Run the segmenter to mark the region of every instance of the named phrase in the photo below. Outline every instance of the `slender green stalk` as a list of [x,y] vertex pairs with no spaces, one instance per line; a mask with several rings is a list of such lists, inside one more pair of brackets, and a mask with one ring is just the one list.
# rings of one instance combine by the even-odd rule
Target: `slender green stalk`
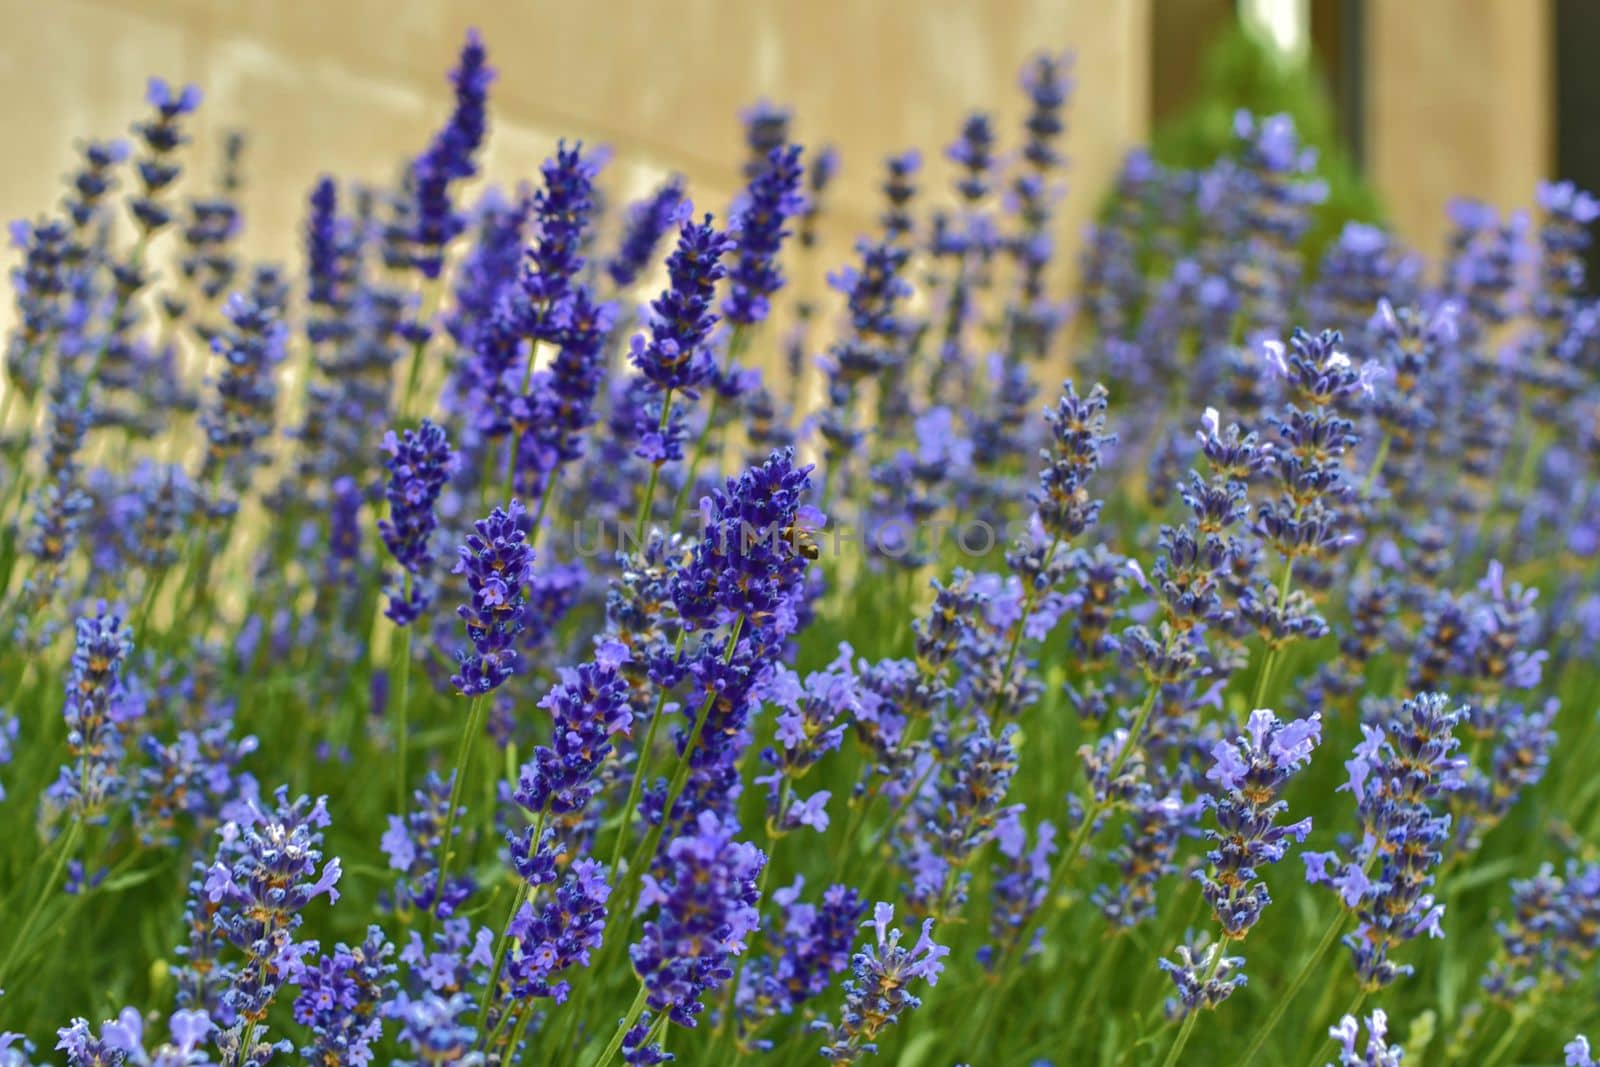
[[[413,623],[400,627],[397,652],[391,661],[391,672],[395,674],[396,696],[395,704],[396,716],[397,765],[396,770],[397,812],[403,819],[408,807],[409,692],[412,663],[412,639]],[[413,587],[414,576],[408,569],[404,581],[404,597],[409,603]]]
[[[467,724],[461,738],[453,767],[452,783],[440,853],[437,883],[442,897],[447,881],[451,858],[456,819],[463,784],[468,772],[472,753],[481,730],[489,698],[489,694],[480,694],[472,699],[469,709]],[[430,931],[436,910],[429,910]]]
[[1256,1032],[1254,1039],[1241,1060],[1243,1067],[1249,1067],[1261,1051],[1292,1002],[1315,971],[1321,960],[1337,939],[1347,920],[1347,913],[1341,910],[1330,924],[1287,988],[1275,996],[1273,1009],[1266,1022]]
[[[1022,605],[1000,674],[1002,681],[1001,692],[997,693],[989,709],[991,719],[999,712],[1001,697],[1004,691],[1003,680],[1009,678],[1025,634],[1027,621],[1032,611],[1041,590],[1037,583],[1030,583],[1024,597]],[[1044,556],[1041,571],[1048,571],[1062,540],[1058,532],[1053,538]]]
[[71,824],[62,836],[57,839],[58,852],[53,866],[37,894],[29,911],[18,928],[17,934],[0,967],[0,983],[12,977],[12,970],[27,949],[34,928],[48,901],[52,896],[66,866],[73,854],[82,831],[82,821],[74,816]]
[[[523,879],[515,895],[500,934],[491,969],[485,984],[485,991],[477,1022],[477,1030],[482,1033],[500,974],[511,943],[511,927],[530,893],[530,885]],[[549,811],[548,804],[541,810],[535,823],[532,840],[536,851],[548,819]]]
[[[793,787],[792,780],[785,777],[782,783],[776,818],[768,818],[766,826],[766,858],[758,882],[755,906],[758,910],[766,897],[766,890],[774,863],[777,847],[782,838],[781,828],[788,809]],[[738,1028],[734,1016],[736,996],[746,961],[751,953],[748,946],[738,958],[732,978],[725,994],[722,1012],[712,1039],[726,1031],[730,1044],[730,1062],[738,1057]]]
[[1371,492],[1388,456],[1392,441],[1391,433],[1385,431],[1380,441],[1378,449],[1363,480],[1359,494],[1362,499],[1369,497]]
[[[1324,1020],[1318,1019],[1314,1021],[1312,1032],[1313,1036],[1312,1067],[1320,1067],[1326,1062],[1321,1055],[1321,1050],[1331,1038],[1325,1033],[1321,1036],[1317,1036],[1317,1029]],[[1356,1017],[1369,994],[1368,990],[1364,988],[1359,990],[1347,1008],[1339,1017],[1341,1019],[1347,1016]],[[1486,1061],[1485,1067],[1492,1061]]]
[[1519,1006],[1503,1034],[1481,1062],[1481,1067],[1494,1067],[1507,1055],[1514,1050],[1527,1022],[1535,1013],[1534,1009],[1538,1002],[1543,988],[1542,983],[1524,1004]]
[[[1190,1039],[1203,1009],[1197,1006],[1192,1008],[1186,1013],[1173,1045],[1163,1063],[1165,1067],[1174,1067]],[[1199,984],[1203,991],[1215,977],[1226,954],[1227,939],[1217,941],[1212,958]]]
[[[642,495],[634,532],[634,542],[636,546],[642,546],[649,521],[660,472],[660,464],[652,462],[646,485]],[[673,394],[670,388],[663,392],[662,409],[658,432],[664,436],[668,428]]]
[[529,1024],[536,1013],[530,1005],[521,1015],[512,1031],[506,1046],[506,1054],[502,1061],[504,1063],[517,1063],[521,1061],[516,1057],[516,1051],[523,1039]]
[[[1267,648],[1261,668],[1258,672],[1250,709],[1262,708],[1268,692],[1275,668],[1280,658],[1281,646],[1274,644]],[[1279,612],[1283,611],[1290,589],[1294,568],[1294,561],[1291,557],[1287,562],[1280,582],[1278,604]]]
[[[400,409],[401,413],[410,413],[420,384],[423,356],[427,347],[429,335],[423,332],[414,343],[410,356],[408,375]],[[418,322],[424,326],[434,317],[444,284],[443,278],[430,282],[419,275],[419,307]]]
[[[708,403],[706,421],[692,448],[684,480],[675,499],[669,528],[675,528],[681,519],[689,497],[694,488],[700,466],[706,455],[722,399],[720,391],[712,390]],[[737,356],[743,352],[749,329],[742,323],[734,326],[729,339],[722,370],[725,377],[729,373]]]
[[[609,874],[615,878],[631,825],[632,817],[641,796],[645,773],[662,717],[668,691],[663,686],[660,690],[643,743],[639,750],[627,801],[620,815],[620,821],[609,864]],[[674,659],[681,652],[686,636],[681,629],[674,644]]]
[[608,1067],[615,1058],[627,1033],[633,1028],[644,1008],[647,995],[647,987],[641,982],[639,990],[626,1015],[609,1043],[596,1062],[595,1067]]

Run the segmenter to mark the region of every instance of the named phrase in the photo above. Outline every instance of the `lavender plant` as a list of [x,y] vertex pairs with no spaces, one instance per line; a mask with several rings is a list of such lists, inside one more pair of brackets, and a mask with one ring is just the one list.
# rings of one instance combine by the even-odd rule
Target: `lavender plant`
[[802,115],[764,101],[729,123],[739,193],[713,216],[714,191],[674,175],[620,211],[610,151],[569,135],[532,176],[495,171],[487,42],[470,33],[451,75],[451,112],[387,183],[331,174],[285,196],[306,206],[301,263],[255,261],[243,138],[198,145],[221,173],[198,176],[187,161],[199,91],[154,80],[130,141],[86,140],[60,200],[17,224],[0,433],[0,806],[0,1064],[162,1064],[857,1063],[1429,1063],[1592,1062],[1585,1038],[1600,977],[1600,729],[1592,699],[1600,624],[1600,309],[1584,266],[1598,201],[1566,183],[1532,189],[1533,214],[1458,202],[1436,261],[1379,225],[1349,225],[1319,258],[1301,248],[1324,186],[1288,117],[1237,115],[1235,153],[1197,171],[1130,153],[1067,285],[1059,251],[1071,57],[1044,53],[1023,68],[1020,130],[983,111],[937,117],[955,140],[887,154],[879,208],[845,220],[830,204],[839,168],[874,165],[801,143]]

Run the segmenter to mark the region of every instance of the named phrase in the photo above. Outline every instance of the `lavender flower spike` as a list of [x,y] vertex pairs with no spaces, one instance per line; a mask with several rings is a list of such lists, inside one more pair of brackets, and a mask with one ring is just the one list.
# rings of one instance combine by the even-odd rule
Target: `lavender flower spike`
[[425,418],[417,430],[405,430],[398,439],[392,430],[385,435],[383,447],[390,457],[384,462],[391,474],[385,492],[390,510],[390,519],[379,522],[381,539],[406,576],[403,589],[389,588],[389,602],[384,614],[400,627],[414,622],[431,603],[431,591],[427,578],[435,556],[429,540],[437,526],[435,510],[439,495],[455,468],[455,458],[444,430]]
[[473,599],[457,609],[474,648],[458,652],[460,670],[450,679],[460,692],[471,697],[487,694],[500,686],[513,675],[517,660],[516,637],[525,628],[527,585],[534,556],[523,528],[524,510],[519,500],[512,500],[508,511],[496,507],[488,518],[475,522],[475,530],[459,549],[459,560],[452,573],[464,574]]
[[902,931],[892,928],[894,905],[881,901],[875,905],[871,925],[875,932],[876,943],[863,948],[852,958],[852,978],[845,983],[845,1000],[838,1025],[823,1019],[812,1024],[813,1029],[825,1032],[828,1039],[821,1052],[824,1058],[837,1063],[853,1063],[876,1051],[875,1038],[904,1012],[920,1005],[920,999],[909,991],[911,982],[921,978],[930,986],[936,985],[950,950],[932,941],[933,919],[925,919],[918,940],[911,949],[901,947]]

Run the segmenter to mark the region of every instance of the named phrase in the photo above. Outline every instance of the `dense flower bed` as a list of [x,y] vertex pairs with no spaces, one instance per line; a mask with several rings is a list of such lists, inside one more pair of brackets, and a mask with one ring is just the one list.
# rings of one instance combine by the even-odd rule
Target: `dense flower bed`
[[1458,202],[1450,248],[1432,265],[1380,228],[1352,224],[1313,262],[1301,250],[1322,187],[1286,118],[1238,116],[1236,153],[1197,173],[1130,155],[1066,300],[1055,256],[1071,61],[1044,54],[1023,70],[1027,122],[1014,134],[972,114],[934,167],[913,150],[887,158],[880,220],[835,271],[816,261],[835,154],[791,143],[789,112],[765,103],[745,112],[745,189],[725,211],[674,177],[626,208],[609,206],[606,151],[564,142],[527,185],[491,189],[478,176],[494,73],[475,34],[460,53],[452,115],[391,188],[325,177],[309,193],[301,264],[251,263],[240,240],[248,144],[230,137],[215,181],[189,172],[187,143],[201,92],[155,81],[130,141],[88,141],[59,207],[15,226],[17,324],[5,356],[0,791],[0,1064],[86,1064],[852,1062],[919,1064],[1505,1064],[1518,1055],[1588,1065],[1600,924],[1593,654],[1600,637],[1600,305],[1586,295],[1582,258],[1600,202],[1564,184],[1539,188],[1535,216]]

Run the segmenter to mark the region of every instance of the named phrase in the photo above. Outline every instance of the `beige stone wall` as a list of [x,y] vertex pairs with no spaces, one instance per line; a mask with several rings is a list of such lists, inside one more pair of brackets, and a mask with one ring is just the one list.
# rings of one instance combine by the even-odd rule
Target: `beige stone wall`
[[1552,172],[1551,8],[1547,0],[1372,0],[1367,7],[1367,55],[1371,73],[1368,95],[1369,167],[1400,234],[1430,255],[1439,254],[1449,230],[1444,208],[1452,197],[1478,196],[1504,209],[1531,206],[1536,183]]
[[736,111],[761,95],[793,105],[801,140],[835,142],[846,164],[836,200],[838,229],[858,230],[877,213],[880,158],[915,144],[934,155],[970,108],[990,109],[1013,141],[1023,103],[1014,75],[1035,49],[1076,48],[1079,89],[1071,117],[1072,194],[1064,208],[1061,235],[1070,245],[1125,149],[1145,134],[1147,0],[679,0],[573,3],[478,0],[0,0],[0,98],[6,99],[5,165],[0,168],[0,219],[30,215],[55,201],[77,137],[117,135],[140,113],[147,74],[198,82],[207,93],[197,136],[203,157],[212,160],[222,127],[238,124],[251,134],[246,205],[251,250],[275,257],[293,256],[305,192],[320,171],[380,180],[422,147],[449,107],[445,77],[466,26],[481,27],[501,76],[494,87],[489,177],[507,182],[531,176],[559,135],[604,140],[616,150],[608,181],[626,196],[669,169],[687,174],[696,200],[719,211],[735,186],[742,153]]

